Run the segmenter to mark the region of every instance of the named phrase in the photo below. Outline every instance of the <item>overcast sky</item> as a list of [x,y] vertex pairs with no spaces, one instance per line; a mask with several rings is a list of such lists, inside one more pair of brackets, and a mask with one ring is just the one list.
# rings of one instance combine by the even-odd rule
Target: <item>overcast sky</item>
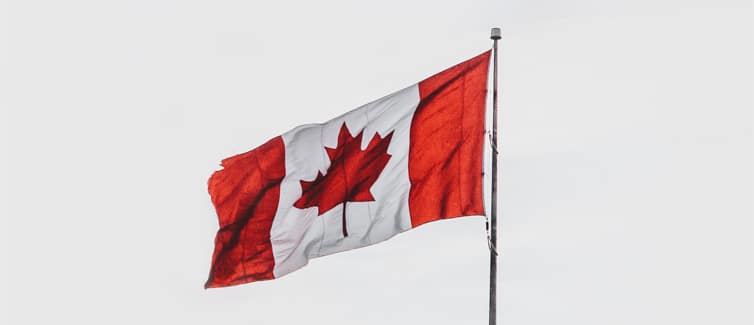
[[218,222],[205,185],[222,158],[245,151],[302,123],[321,122],[414,83],[490,48],[489,27],[501,26],[501,136],[502,140],[499,316],[504,324],[750,324],[754,322],[752,146],[752,1],[720,0],[557,1],[553,0],[459,1],[196,1],[174,0],[104,1],[0,1],[0,323],[13,324],[485,324],[487,316],[487,251],[482,217],[471,217],[429,224],[377,245],[313,260],[308,266],[281,279],[222,289],[204,290]]

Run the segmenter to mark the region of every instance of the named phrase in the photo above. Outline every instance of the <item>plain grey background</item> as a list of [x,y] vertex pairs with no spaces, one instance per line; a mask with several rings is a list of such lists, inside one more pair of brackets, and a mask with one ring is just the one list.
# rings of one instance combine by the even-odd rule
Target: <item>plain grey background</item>
[[500,319],[506,324],[750,324],[754,323],[752,213],[752,3],[748,1],[640,0],[373,1],[0,1],[0,255],[0,322],[7,324],[485,324],[487,315],[487,256],[483,218],[474,217],[430,224],[371,247],[313,260],[310,265],[283,278],[225,289],[204,290],[217,223],[205,183],[222,158],[248,150],[297,125],[323,121],[416,82],[489,48],[489,27],[501,26],[501,129],[502,151]]

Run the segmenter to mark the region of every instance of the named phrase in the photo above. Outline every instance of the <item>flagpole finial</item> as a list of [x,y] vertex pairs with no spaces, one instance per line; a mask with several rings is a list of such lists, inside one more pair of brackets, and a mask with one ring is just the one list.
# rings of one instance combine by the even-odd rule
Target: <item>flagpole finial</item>
[[493,40],[497,40],[501,39],[501,29],[497,27],[495,27],[491,29],[491,34],[490,38]]

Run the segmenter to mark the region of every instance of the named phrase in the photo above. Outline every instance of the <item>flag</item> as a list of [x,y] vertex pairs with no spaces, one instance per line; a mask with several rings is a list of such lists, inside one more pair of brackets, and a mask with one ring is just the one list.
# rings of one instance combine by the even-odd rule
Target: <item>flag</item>
[[484,215],[483,192],[483,158],[485,131],[485,108],[490,50],[411,86],[372,102],[324,123],[303,125],[270,140],[255,149],[223,160],[221,169],[210,177],[208,187],[219,221],[209,279],[204,287],[222,287],[281,277],[306,265],[310,259],[377,243],[428,222],[463,216]]

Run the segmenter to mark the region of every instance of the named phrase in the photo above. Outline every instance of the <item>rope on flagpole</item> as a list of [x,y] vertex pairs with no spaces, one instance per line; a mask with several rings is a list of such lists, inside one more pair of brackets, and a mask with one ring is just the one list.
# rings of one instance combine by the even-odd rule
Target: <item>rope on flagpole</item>
[[493,143],[492,138],[492,132],[487,131],[488,135],[491,149],[492,149],[494,154],[497,155],[499,152],[496,143]]
[[495,246],[491,241],[491,239],[489,235],[487,236],[488,242],[488,249],[496,256],[498,256],[499,255]]

